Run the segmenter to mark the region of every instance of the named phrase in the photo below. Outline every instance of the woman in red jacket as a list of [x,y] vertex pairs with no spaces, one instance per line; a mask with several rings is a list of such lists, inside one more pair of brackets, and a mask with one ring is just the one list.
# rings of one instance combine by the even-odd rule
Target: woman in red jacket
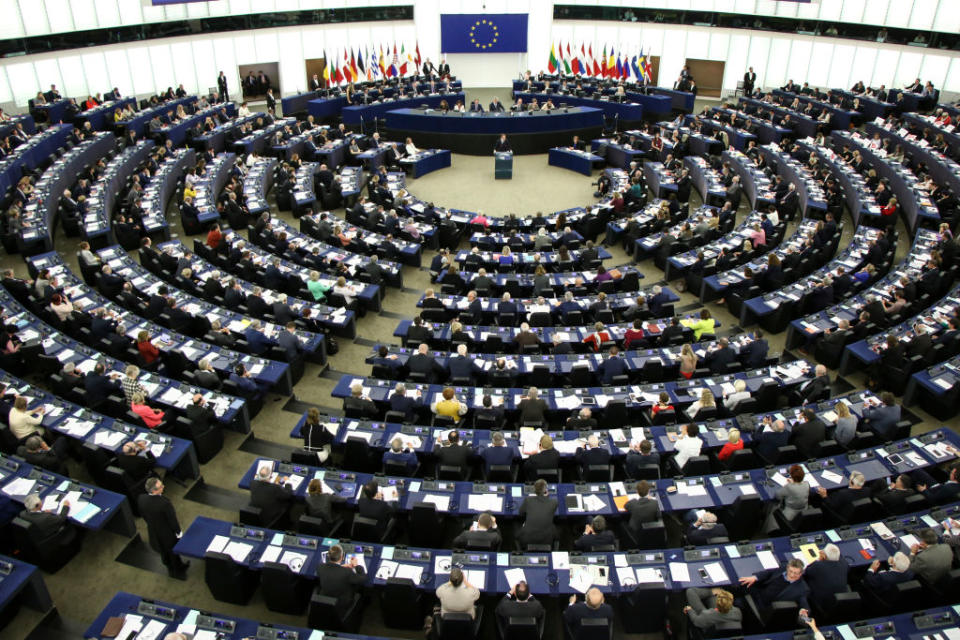
[[631,328],[627,329],[624,338],[624,349],[627,350],[640,348],[643,344],[645,336],[642,326],[642,321],[639,319],[635,319]]
[[137,349],[147,365],[149,365],[156,361],[161,355],[159,350],[150,341],[148,332],[144,330],[138,333],[137,340]]
[[740,436],[739,430],[734,428],[729,430],[728,435],[728,442],[722,447],[717,456],[720,461],[725,461],[732,456],[733,452],[743,449],[744,444]]
[[165,427],[164,420],[165,413],[158,409],[151,408],[146,402],[144,395],[141,393],[135,393],[132,398],[131,403],[131,411],[140,417],[148,428],[161,430]]
[[887,205],[881,208],[882,219],[885,225],[891,227],[895,225],[899,208],[897,198],[895,197],[891,197]]

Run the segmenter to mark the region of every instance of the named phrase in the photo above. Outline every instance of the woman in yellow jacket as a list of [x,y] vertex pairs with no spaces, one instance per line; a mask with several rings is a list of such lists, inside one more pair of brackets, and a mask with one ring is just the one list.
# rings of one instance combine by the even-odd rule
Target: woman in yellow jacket
[[442,399],[433,403],[431,409],[437,416],[447,416],[457,421],[468,412],[468,406],[455,398],[455,390],[451,387],[446,387],[442,392]]
[[707,309],[703,309],[698,320],[685,319],[681,321],[681,324],[689,328],[693,331],[695,340],[698,342],[703,334],[715,334],[715,321],[711,316]]

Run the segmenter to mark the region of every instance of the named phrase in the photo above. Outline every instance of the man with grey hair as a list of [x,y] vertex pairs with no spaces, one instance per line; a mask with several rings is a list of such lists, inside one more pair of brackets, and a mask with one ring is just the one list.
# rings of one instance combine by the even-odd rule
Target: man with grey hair
[[785,429],[785,424],[783,420],[773,420],[770,416],[766,416],[758,427],[758,431],[753,435],[753,448],[756,454],[771,463],[777,459],[779,447],[788,446],[790,434]]
[[884,601],[890,596],[896,593],[895,588],[898,584],[915,579],[915,574],[911,567],[910,557],[905,553],[898,551],[886,561],[888,567],[885,571],[880,568],[882,564],[880,560],[873,560],[862,580],[862,587],[877,598]]
[[25,459],[29,464],[65,475],[67,475],[66,458],[69,453],[69,438],[58,438],[52,447],[47,445],[41,436],[36,433],[27,437],[24,442],[17,449],[16,454]]
[[849,566],[846,560],[841,556],[840,550],[835,544],[829,543],[820,552],[818,560],[808,565],[804,572],[804,579],[810,589],[809,599],[821,608],[828,608],[834,605],[836,594],[847,591]]
[[399,463],[405,465],[408,474],[413,475],[419,465],[417,457],[411,443],[404,443],[401,437],[398,435],[391,440],[390,447],[383,455],[382,458],[383,463],[392,462]]
[[166,567],[170,576],[182,579],[190,562],[185,562],[172,550],[181,535],[181,530],[173,504],[163,493],[165,486],[161,480],[155,477],[149,477],[144,481],[145,493],[136,498],[138,509],[146,524],[150,546],[160,554],[161,560]]
[[826,511],[842,522],[846,522],[852,514],[854,502],[862,498],[870,498],[869,493],[863,489],[865,482],[865,475],[859,471],[853,471],[850,475],[848,486],[829,492],[823,487],[818,487],[816,491],[823,501],[822,505]]
[[31,524],[33,537],[37,542],[41,542],[45,545],[53,545],[65,547],[74,541],[77,533],[72,524],[68,522],[68,516],[70,504],[69,500],[64,500],[60,503],[58,511],[43,511],[42,506],[43,502],[38,493],[31,493],[24,500],[25,509],[18,516]]
[[356,382],[350,386],[351,396],[344,399],[343,404],[344,411],[348,417],[363,418],[373,419],[379,416],[379,410],[375,404],[363,391],[363,384]]
[[814,370],[814,377],[803,382],[791,395],[793,404],[805,404],[809,402],[817,400],[825,390],[829,390],[831,382],[825,366],[821,364],[817,364]]
[[691,511],[688,515],[688,521],[691,516],[695,519],[690,526],[686,533],[687,543],[693,545],[706,545],[711,538],[727,537],[728,533],[724,524],[718,522],[717,515],[709,511],[704,510],[698,517],[696,511]]
[[468,354],[468,350],[466,344],[458,344],[456,352],[457,355],[448,359],[448,366],[451,382],[455,384],[466,384],[470,386],[474,385],[478,376],[483,373],[483,368],[478,365]]
[[921,540],[911,547],[911,567],[915,573],[929,583],[934,584],[940,581],[951,569],[953,554],[950,546],[939,541],[936,531],[931,528],[923,528],[917,537]]
[[575,454],[575,458],[580,467],[581,477],[585,478],[588,472],[594,468],[605,467],[609,468],[611,454],[609,448],[600,446],[599,436],[595,433],[591,433],[588,437],[585,446],[578,447]]

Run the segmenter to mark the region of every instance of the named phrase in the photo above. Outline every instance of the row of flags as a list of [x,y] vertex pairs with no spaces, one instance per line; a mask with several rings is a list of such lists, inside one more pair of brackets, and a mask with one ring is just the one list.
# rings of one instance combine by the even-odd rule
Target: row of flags
[[328,87],[346,83],[368,81],[417,74],[422,62],[418,41],[410,52],[406,51],[405,44],[401,43],[399,50],[395,42],[391,50],[389,45],[380,45],[379,50],[375,47],[365,46],[354,51],[349,48],[342,49],[342,58],[335,52],[329,59],[324,49],[325,67],[323,71],[324,85]]
[[579,55],[575,44],[572,48],[569,42],[564,45],[561,41],[558,45],[551,44],[548,62],[548,72],[555,73],[575,74],[605,78],[627,80],[632,76],[635,80],[653,82],[653,69],[649,52],[645,54],[641,46],[639,53],[631,57],[629,53],[617,52],[615,48],[604,45],[603,51],[594,56],[592,45],[580,44]]

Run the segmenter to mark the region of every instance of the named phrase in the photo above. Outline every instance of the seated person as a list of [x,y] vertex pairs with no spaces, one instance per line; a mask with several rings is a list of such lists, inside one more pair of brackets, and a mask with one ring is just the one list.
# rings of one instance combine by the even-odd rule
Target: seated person
[[702,510],[704,511],[688,511],[687,520],[694,519],[686,533],[687,543],[691,545],[703,545],[708,544],[709,540],[716,538],[728,537],[728,533],[724,524],[718,522],[717,516],[713,512]]
[[402,437],[398,436],[393,438],[389,449],[385,451],[382,457],[383,463],[392,462],[402,463],[406,466],[408,473],[414,474],[419,465],[417,456],[410,442],[408,442],[405,447]]
[[601,548],[614,548],[616,545],[616,539],[613,531],[607,529],[606,520],[602,515],[597,515],[585,526],[583,535],[574,542],[574,548],[580,551],[589,552]]
[[630,450],[627,453],[624,467],[628,478],[636,478],[643,468],[650,465],[660,466],[660,457],[658,453],[652,452],[652,446],[650,442],[645,440],[631,442]]
[[793,557],[787,564],[786,571],[778,568],[765,570],[754,575],[739,578],[739,583],[747,589],[747,594],[752,596],[757,607],[761,611],[769,607],[773,602],[780,601],[795,602],[799,608],[799,615],[803,616],[808,614],[809,605],[807,599],[809,588],[803,579],[804,567],[803,561]]
[[452,548],[465,549],[499,549],[502,539],[496,525],[496,518],[489,513],[482,513],[469,529],[456,536],[452,543]]
[[703,631],[708,631],[719,624],[740,623],[742,619],[742,613],[739,608],[734,606],[734,596],[728,591],[721,588],[687,588],[686,593],[687,606],[682,609],[687,616],[690,624]]

